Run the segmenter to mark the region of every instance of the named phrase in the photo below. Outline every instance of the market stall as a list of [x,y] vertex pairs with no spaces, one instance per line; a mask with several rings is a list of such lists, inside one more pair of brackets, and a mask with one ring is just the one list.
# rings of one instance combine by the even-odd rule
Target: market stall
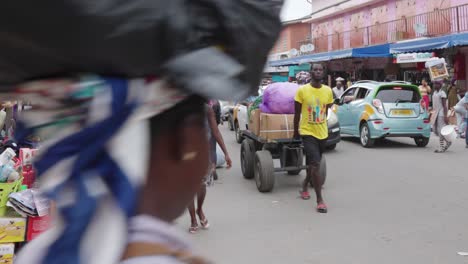
[[15,254],[24,244],[30,241],[49,228],[51,223],[50,206],[50,202],[41,195],[37,189],[36,174],[33,165],[33,158],[37,152],[38,139],[34,137],[29,137],[28,141],[22,142],[16,142],[13,137],[16,126],[16,121],[21,112],[30,108],[29,105],[22,102],[2,102],[3,107],[0,111],[0,204],[0,263],[13,264]]

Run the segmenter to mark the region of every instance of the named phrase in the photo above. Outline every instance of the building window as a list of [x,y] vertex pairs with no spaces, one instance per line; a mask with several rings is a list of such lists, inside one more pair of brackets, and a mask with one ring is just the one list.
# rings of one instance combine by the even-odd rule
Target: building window
[[287,51],[287,39],[285,36],[282,40],[282,49],[283,51]]

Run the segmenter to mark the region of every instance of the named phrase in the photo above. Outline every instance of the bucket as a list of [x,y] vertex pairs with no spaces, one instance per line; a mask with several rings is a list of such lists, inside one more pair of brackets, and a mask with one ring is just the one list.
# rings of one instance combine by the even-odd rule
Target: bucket
[[441,131],[441,135],[448,141],[450,142],[454,142],[457,138],[457,134],[455,128],[457,126],[451,125],[446,125],[448,126],[444,126]]

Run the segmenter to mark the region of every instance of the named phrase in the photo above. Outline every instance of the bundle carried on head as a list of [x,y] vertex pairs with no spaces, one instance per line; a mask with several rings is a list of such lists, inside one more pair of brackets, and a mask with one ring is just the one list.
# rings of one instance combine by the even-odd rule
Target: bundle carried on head
[[150,75],[163,76],[171,80],[174,85],[190,92],[222,99],[242,98],[257,89],[268,53],[278,36],[281,26],[278,16],[283,0],[239,0],[235,1],[213,0],[186,1],[182,0],[99,1],[56,0],[46,1],[19,0],[3,2],[0,9],[0,87],[29,80],[53,76],[63,76],[72,73],[88,73],[127,78],[145,77]]

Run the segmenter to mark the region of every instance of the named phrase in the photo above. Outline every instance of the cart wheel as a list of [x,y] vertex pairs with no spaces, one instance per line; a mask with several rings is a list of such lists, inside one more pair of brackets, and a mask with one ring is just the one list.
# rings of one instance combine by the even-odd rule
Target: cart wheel
[[275,183],[274,166],[272,156],[269,151],[257,151],[255,158],[255,178],[257,187],[260,192],[270,192],[273,188]]
[[[297,166],[298,167],[302,166],[304,161],[303,154],[302,150],[300,151],[290,151],[290,155],[287,156],[285,164],[285,167],[293,166]],[[301,169],[297,169],[299,170],[289,171],[288,170],[288,174],[291,175],[298,175],[301,171]]]
[[250,179],[254,178],[254,170],[255,148],[255,144],[252,139],[247,139],[242,142],[241,147],[241,167],[243,175],[245,179]]
[[[321,177],[322,183],[322,187],[325,184],[327,175],[327,169],[326,160],[324,156],[322,156],[322,159],[320,165],[319,173]],[[313,187],[313,183],[311,180],[310,185],[312,187]]]

